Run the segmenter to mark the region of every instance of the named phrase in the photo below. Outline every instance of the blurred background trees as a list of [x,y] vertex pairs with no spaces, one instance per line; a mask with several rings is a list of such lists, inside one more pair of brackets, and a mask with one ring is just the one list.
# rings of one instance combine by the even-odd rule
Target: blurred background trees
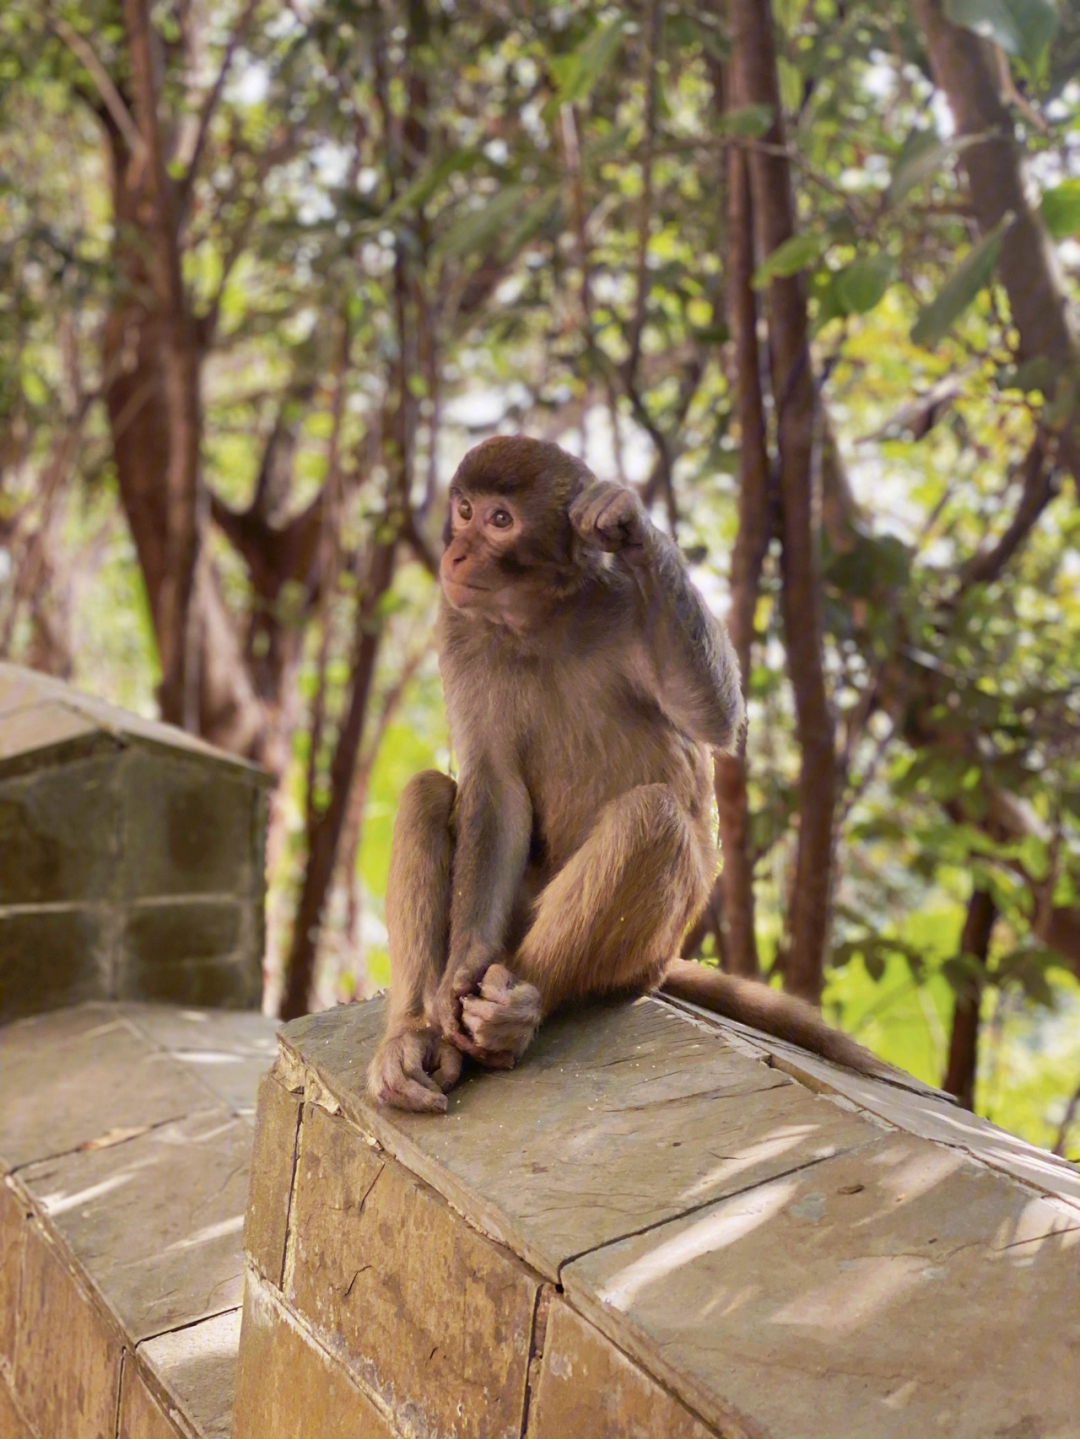
[[514,7],[468,0],[9,0],[0,17],[0,654],[187,727],[268,767],[274,777],[267,1005],[288,1015],[376,988],[387,976],[381,910],[395,797],[417,767],[451,763],[431,642],[444,486],[463,450],[488,433],[519,430],[555,439],[641,492],[730,626],[746,672],[751,721],[745,752],[717,763],[717,807],[727,860],[711,906],[686,948],[810,997],[864,1042],[1043,1144],[1080,1155],[1080,606],[1077,288],[1080,271],[1080,6],[1076,0],[878,0],[721,0]]

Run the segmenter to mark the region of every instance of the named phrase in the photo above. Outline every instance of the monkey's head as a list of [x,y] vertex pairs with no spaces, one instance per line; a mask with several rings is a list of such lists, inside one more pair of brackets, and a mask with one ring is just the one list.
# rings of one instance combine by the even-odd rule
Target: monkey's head
[[594,477],[587,466],[552,443],[527,438],[498,436],[487,439],[467,453],[451,482],[449,515],[444,533],[446,548],[440,566],[441,588],[452,609],[489,620],[518,623],[542,612],[544,604],[577,588],[600,557],[587,554],[568,521],[568,505]]

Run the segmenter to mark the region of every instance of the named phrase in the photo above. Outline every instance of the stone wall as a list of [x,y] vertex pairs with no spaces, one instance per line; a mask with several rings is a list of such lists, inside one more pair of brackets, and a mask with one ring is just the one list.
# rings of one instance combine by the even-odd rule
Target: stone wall
[[108,707],[48,678],[0,663],[0,1020],[93,999],[145,999],[227,1007],[258,1007],[262,988],[265,800],[266,776],[182,733]]
[[472,1076],[454,1094],[446,1118],[384,1112],[367,1103],[362,1082],[383,1018],[379,1000],[299,1020],[282,1031],[277,1065],[262,1084],[245,1237],[247,1269],[233,1433],[236,1439],[433,1439],[442,1436],[584,1439],[773,1436],[778,1439],[1080,1436],[1080,1178],[1074,1168],[960,1111],[925,1085],[868,1082],[764,1037],[655,998],[553,1021],[514,1073]]

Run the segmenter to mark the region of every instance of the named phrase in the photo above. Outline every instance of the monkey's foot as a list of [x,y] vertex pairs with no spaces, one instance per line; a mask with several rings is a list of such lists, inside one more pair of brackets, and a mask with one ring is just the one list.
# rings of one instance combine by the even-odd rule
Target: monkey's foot
[[368,1091],[372,1099],[379,1103],[410,1111],[445,1113],[448,1106],[444,1091],[451,1089],[460,1076],[463,1061],[460,1053],[431,1026],[385,1036],[369,1068]]
[[454,1043],[479,1062],[491,1068],[511,1068],[529,1045],[541,1020],[541,994],[534,986],[520,980],[501,964],[491,964],[481,978],[478,993],[467,995],[461,999],[462,1024],[466,1033],[454,1035]]

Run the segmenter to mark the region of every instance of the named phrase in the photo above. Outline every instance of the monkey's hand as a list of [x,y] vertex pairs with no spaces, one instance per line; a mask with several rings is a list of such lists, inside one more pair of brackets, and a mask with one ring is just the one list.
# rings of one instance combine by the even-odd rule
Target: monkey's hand
[[406,1031],[386,1034],[370,1066],[368,1076],[368,1093],[375,1102],[410,1111],[445,1113],[448,1106],[445,1094],[459,1079],[463,1063],[461,1055],[433,1026],[421,1025]]
[[616,483],[598,480],[586,488],[570,507],[568,514],[571,524],[583,541],[609,552],[626,552],[628,559],[644,553],[649,524],[644,508],[634,492]]
[[533,1038],[541,1018],[541,994],[534,986],[518,979],[504,965],[496,963],[489,966],[482,977],[476,993],[465,995],[461,1000],[461,1029],[450,1036],[455,1045],[480,1063],[491,1068],[511,1068],[524,1052]]

